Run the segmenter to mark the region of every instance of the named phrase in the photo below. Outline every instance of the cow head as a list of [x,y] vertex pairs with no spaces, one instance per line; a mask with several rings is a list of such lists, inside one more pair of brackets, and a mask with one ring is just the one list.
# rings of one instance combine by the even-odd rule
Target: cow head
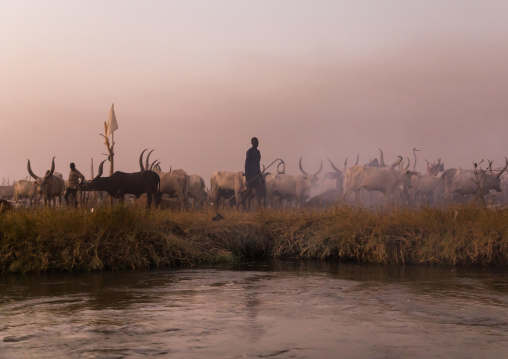
[[422,177],[422,175],[415,171],[413,171],[406,169],[402,169],[403,176],[401,182],[404,187],[405,188],[410,189],[408,188],[412,188],[412,184],[411,177],[413,176]]
[[342,170],[338,169],[334,164],[329,158],[327,158],[332,168],[335,172],[329,172],[325,174],[323,180],[326,178],[327,179],[332,179],[336,180],[336,188],[340,190],[342,189],[342,185],[344,177],[344,173],[346,172],[347,162],[347,157],[346,159],[343,165],[343,166]]
[[51,169],[47,171],[46,172],[45,176],[41,177],[37,176],[31,169],[30,161],[28,158],[27,169],[29,173],[35,180],[36,184],[38,188],[38,192],[47,196],[51,184],[51,180],[55,169],[55,163],[54,161],[55,157],[53,157],[52,162]]
[[488,190],[492,189],[498,192],[502,192],[501,183],[501,175],[507,170],[508,166],[508,160],[506,157],[505,159],[506,163],[504,168],[496,175],[489,175],[487,179],[487,180],[490,179],[489,183],[484,183],[488,193]]
[[323,163],[323,162],[321,158],[320,166],[318,170],[318,171],[313,174],[309,174],[303,170],[302,165],[302,157],[301,157],[299,162],[299,166],[300,170],[304,176],[305,179],[308,180],[311,186],[316,184],[318,180],[318,174],[322,171]]
[[107,162],[107,158],[100,163],[98,170],[98,174],[93,179],[82,186],[82,189],[87,190],[104,190],[104,179],[101,177],[103,173],[103,165],[106,160]]

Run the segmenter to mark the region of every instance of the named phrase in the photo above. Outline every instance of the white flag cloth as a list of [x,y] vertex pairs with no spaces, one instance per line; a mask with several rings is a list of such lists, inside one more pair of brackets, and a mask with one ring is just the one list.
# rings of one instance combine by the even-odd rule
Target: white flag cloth
[[117,123],[115,114],[114,109],[114,105],[113,103],[109,115],[108,124],[106,136],[108,136],[118,129],[118,125]]

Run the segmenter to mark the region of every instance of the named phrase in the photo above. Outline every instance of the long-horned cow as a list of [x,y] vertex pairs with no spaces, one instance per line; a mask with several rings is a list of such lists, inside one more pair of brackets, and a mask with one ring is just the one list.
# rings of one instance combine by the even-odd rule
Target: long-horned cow
[[278,199],[279,201],[283,199],[296,201],[297,206],[303,206],[310,195],[310,189],[317,184],[319,174],[322,170],[323,164],[322,159],[318,171],[312,174],[307,173],[302,166],[302,158],[300,158],[299,167],[302,175],[273,174],[267,175],[265,179],[266,187],[266,197],[268,202],[273,203]]
[[235,204],[240,202],[242,193],[246,190],[246,185],[244,172],[240,171],[233,172],[223,171],[215,171],[210,178],[210,182],[211,186],[210,191],[210,199],[214,207],[218,212],[219,203],[221,200],[235,197]]
[[54,172],[55,168],[55,163],[54,161],[55,157],[53,157],[52,162],[51,169],[47,171],[44,177],[40,177],[35,174],[32,170],[30,164],[30,160],[28,160],[27,169],[30,175],[35,179],[38,189],[38,193],[43,196],[45,205],[51,206],[51,201],[53,202],[53,206],[56,207],[56,198],[58,198],[60,206],[62,206],[62,196],[64,189],[64,181],[62,175],[58,173]]
[[389,203],[390,197],[401,185],[411,188],[411,175],[418,175],[417,173],[406,169],[395,169],[402,162],[402,157],[399,156],[399,160],[390,166],[386,167],[353,166],[347,170],[344,182],[344,192],[341,200],[345,201],[354,191],[357,204],[359,202],[360,192],[362,188],[368,191],[381,191],[385,196],[386,203]]
[[30,207],[34,206],[36,202],[37,196],[37,186],[36,182],[29,181],[25,180],[20,180],[13,184],[14,190],[14,199],[17,203],[21,199],[25,198],[29,199],[30,203]]
[[159,175],[161,183],[161,194],[168,194],[171,198],[175,196],[179,198],[180,204],[181,209],[183,210],[187,207],[188,203],[188,191],[189,175],[182,169],[170,170],[169,172],[165,172],[161,170],[160,165],[154,168],[155,173]]
[[458,195],[463,198],[466,195],[474,195],[483,200],[485,196],[492,190],[499,192],[501,192],[501,175],[505,172],[508,167],[508,159],[505,159],[506,161],[505,167],[496,174],[490,171],[478,169],[474,170],[453,169],[449,169],[444,172],[441,177],[444,183],[444,187],[445,191],[444,196],[445,201],[451,201],[454,195]]
[[328,160],[334,172],[329,172],[325,173],[321,181],[321,185],[328,187],[327,184],[330,183],[331,187],[334,187],[338,191],[342,193],[343,189],[343,181],[344,175],[346,171],[347,161],[347,157],[341,170],[336,167],[329,157]]
[[126,194],[131,194],[138,198],[143,194],[147,193],[147,208],[150,208],[153,197],[156,209],[158,207],[160,200],[160,180],[158,175],[154,172],[149,170],[141,172],[128,173],[117,171],[110,177],[101,177],[103,173],[103,165],[106,160],[105,160],[100,163],[97,176],[86,185],[85,189],[90,190],[105,191],[112,197],[123,200]]
[[146,160],[146,164],[144,167],[142,159],[145,149],[141,154],[139,162],[141,172],[153,170],[160,177],[160,189],[161,195],[166,194],[172,197],[178,197],[180,201],[180,206],[183,211],[188,205],[188,195],[189,175],[182,169],[171,170],[168,172],[161,171],[160,162],[154,161],[149,167],[149,158],[153,150],[148,153]]

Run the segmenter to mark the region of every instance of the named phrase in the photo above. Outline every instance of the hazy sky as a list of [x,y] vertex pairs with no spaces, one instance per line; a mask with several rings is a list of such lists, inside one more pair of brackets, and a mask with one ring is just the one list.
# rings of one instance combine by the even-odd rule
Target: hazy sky
[[[331,158],[339,168],[347,157],[351,164],[359,153],[362,164],[377,156],[382,148],[386,163],[392,163],[398,154],[413,159],[413,147],[419,148],[417,170],[425,171],[425,162],[442,158],[446,167],[471,168],[473,162],[488,158],[501,167],[508,152],[508,1],[410,0],[301,1],[297,0],[131,1],[127,0],[47,1],[0,0],[0,178],[15,180],[27,177],[26,163],[29,158],[35,174],[42,175],[55,155],[56,169],[67,177],[71,160],[89,179],[91,158],[96,165],[105,158],[104,123],[114,102],[119,129],[115,133],[115,169],[128,172],[139,171],[138,158],[144,148],[154,149],[151,159],[160,159],[163,170],[180,168],[204,177],[209,187],[209,176],[216,170],[242,170],[252,135],[259,138],[263,164],[267,165],[277,158],[285,159],[288,173],[299,174],[298,162],[301,155],[306,172],[316,172],[320,159]],[[323,170],[331,170],[326,161]]]

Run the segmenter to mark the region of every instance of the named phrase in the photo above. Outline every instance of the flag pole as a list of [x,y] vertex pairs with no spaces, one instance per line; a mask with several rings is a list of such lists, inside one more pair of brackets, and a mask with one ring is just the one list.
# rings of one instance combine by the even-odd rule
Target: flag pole
[[110,153],[111,158],[110,161],[110,176],[112,176],[114,172],[114,158],[113,147],[115,142],[114,141],[114,132],[112,132],[112,145]]
[[[114,102],[111,107],[108,121],[104,123],[105,133],[103,136],[105,139],[105,143],[107,147],[108,151],[108,158],[110,162],[110,176],[112,176],[114,172],[114,144],[115,146],[114,137],[114,132],[118,127],[114,110]],[[109,133],[112,137],[112,143],[109,142]],[[112,204],[112,198],[110,198],[110,207]]]

